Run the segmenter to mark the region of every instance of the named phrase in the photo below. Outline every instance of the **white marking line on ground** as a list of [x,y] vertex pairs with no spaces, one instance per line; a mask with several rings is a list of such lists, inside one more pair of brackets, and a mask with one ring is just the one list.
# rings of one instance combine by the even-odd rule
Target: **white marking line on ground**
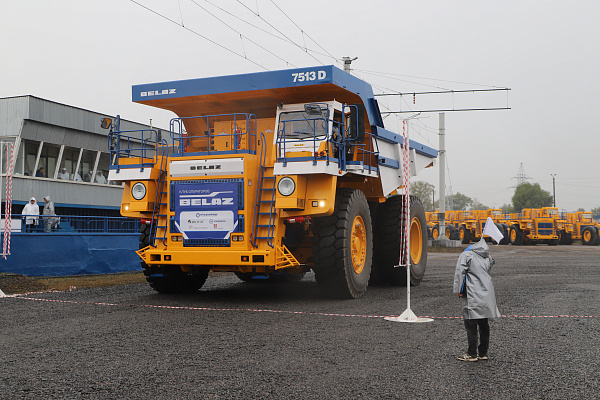
[[[254,308],[224,308],[202,307],[178,306],[138,304],[125,304],[98,302],[88,302],[50,299],[25,297],[25,293],[14,297],[20,299],[44,302],[71,304],[76,304],[106,306],[139,307],[174,310],[216,311],[243,312],[257,312],[306,315],[319,316],[350,317],[359,318],[376,318],[395,317],[398,315],[372,315],[314,312],[298,311],[278,310]],[[540,316],[532,315],[501,315],[502,318],[600,318],[600,316],[584,315],[544,315]],[[462,319],[462,316],[422,316],[419,318],[446,319]]]

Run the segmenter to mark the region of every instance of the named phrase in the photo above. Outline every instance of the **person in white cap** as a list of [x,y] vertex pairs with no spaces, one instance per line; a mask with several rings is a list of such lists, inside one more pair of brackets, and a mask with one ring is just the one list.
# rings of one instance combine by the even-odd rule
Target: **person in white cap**
[[37,224],[39,213],[40,215],[40,210],[35,198],[35,197],[30,198],[30,202],[25,205],[22,211],[22,215],[26,216],[25,219],[26,228],[26,232],[32,232],[34,228]]
[[57,222],[55,215],[55,209],[54,204],[51,200],[50,195],[44,197],[45,204],[43,209],[44,221],[44,232],[50,232],[50,230],[56,226]]
[[68,180],[69,178],[69,173],[68,173],[66,168],[63,167],[61,170],[61,172],[58,177],[58,179]]
[[103,175],[103,171],[99,170],[97,173],[95,180],[95,183],[106,184],[107,182],[105,176]]

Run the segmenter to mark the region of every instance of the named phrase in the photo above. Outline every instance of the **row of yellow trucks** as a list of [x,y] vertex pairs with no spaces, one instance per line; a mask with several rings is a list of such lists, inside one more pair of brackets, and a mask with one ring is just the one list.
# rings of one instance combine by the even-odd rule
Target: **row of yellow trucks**
[[[556,207],[526,208],[519,213],[505,213],[500,209],[496,209],[461,211],[445,211],[445,235],[448,239],[459,240],[464,244],[466,244],[480,240],[487,218],[491,218],[504,237],[500,244],[524,245],[541,243],[553,246],[560,244],[569,245],[579,239],[583,245],[600,245],[600,223],[594,222],[591,212],[560,213]],[[430,237],[436,240],[439,236],[439,212],[426,212],[426,218]]]

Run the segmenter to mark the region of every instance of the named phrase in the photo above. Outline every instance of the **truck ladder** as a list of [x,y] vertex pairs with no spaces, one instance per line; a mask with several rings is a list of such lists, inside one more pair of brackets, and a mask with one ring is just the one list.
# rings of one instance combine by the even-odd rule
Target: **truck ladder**
[[266,148],[264,135],[261,131],[261,140],[263,144],[261,147],[261,161],[257,188],[256,203],[254,217],[254,223],[251,243],[254,247],[258,247],[257,240],[265,240],[270,247],[275,248],[273,243],[275,224],[275,178],[273,175],[273,167],[266,167]]
[[167,178],[167,173],[166,168],[168,161],[168,153],[166,156],[164,151],[162,154],[157,191],[154,204],[152,223],[150,232],[151,232],[149,244],[156,248],[156,240],[162,240],[163,244],[165,244],[167,233],[167,228],[169,207],[167,201],[168,195],[167,197],[168,192],[165,187]]

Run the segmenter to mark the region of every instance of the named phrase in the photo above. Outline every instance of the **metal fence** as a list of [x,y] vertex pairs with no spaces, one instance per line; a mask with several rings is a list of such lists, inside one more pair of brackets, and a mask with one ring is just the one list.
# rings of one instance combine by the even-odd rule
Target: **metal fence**
[[[140,221],[122,217],[82,216],[66,216],[62,215],[50,216],[33,216],[29,215],[13,214],[11,217],[11,232],[34,233],[54,232],[61,233],[85,234],[92,233],[138,233]],[[4,214],[2,214],[2,226],[4,226]],[[28,218],[32,223],[26,224]]]

